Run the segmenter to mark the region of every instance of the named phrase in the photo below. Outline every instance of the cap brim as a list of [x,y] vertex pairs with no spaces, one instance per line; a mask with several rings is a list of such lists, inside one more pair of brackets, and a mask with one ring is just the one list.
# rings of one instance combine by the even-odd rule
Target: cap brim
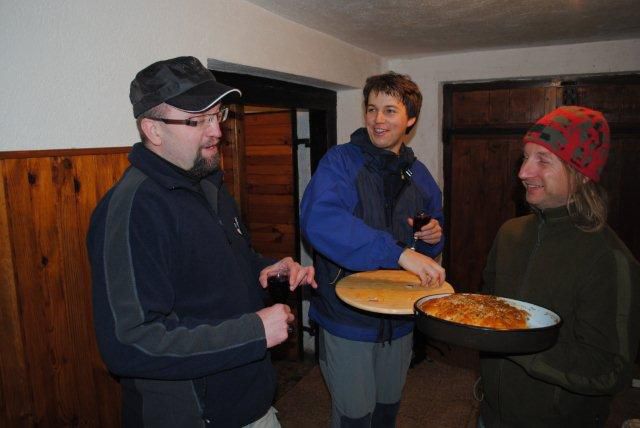
[[237,89],[231,87],[220,83],[214,80],[210,80],[202,83],[194,87],[183,93],[165,101],[169,105],[189,113],[197,113],[205,111],[209,109],[226,97],[228,101],[232,102],[241,96],[241,92]]

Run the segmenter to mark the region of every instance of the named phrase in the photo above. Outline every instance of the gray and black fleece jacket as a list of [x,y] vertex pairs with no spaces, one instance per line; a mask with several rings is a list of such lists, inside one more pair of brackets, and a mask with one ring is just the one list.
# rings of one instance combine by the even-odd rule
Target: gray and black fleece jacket
[[[210,421],[215,426],[243,426],[263,416],[272,404],[275,390],[275,375],[266,346],[265,332],[261,321],[255,312],[263,307],[263,292],[257,281],[260,270],[274,262],[260,256],[251,248],[246,229],[241,223],[233,199],[222,184],[222,172],[217,172],[200,181],[191,178],[138,143],[129,156],[131,166],[116,185],[101,199],[92,216],[87,241],[92,270],[94,322],[100,352],[109,370],[120,379],[123,388],[124,424],[183,425],[180,418]],[[154,423],[153,414],[163,419]]]
[[481,355],[481,371],[484,394],[482,416],[487,427],[604,427],[612,395],[630,385],[640,332],[640,266],[616,234],[607,226],[597,232],[584,232],[572,224],[565,207],[560,207],[509,220],[500,229],[492,247],[484,274],[486,292],[529,302],[549,309],[560,315],[563,321],[557,343],[549,349],[537,353],[521,355]]

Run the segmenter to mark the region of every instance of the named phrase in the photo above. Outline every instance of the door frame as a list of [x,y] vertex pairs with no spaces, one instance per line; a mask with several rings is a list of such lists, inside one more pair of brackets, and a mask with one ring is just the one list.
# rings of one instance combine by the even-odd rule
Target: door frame
[[311,171],[313,173],[319,161],[329,148],[337,144],[337,93],[331,90],[262,77],[221,71],[211,70],[217,80],[222,83],[238,89],[242,92],[242,96],[237,103],[243,105],[259,105],[309,111]]

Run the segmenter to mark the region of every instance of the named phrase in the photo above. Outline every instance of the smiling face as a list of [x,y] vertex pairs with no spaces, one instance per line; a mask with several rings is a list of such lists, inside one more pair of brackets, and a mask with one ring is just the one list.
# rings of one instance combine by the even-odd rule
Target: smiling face
[[409,118],[405,107],[400,99],[388,94],[380,92],[370,92],[366,107],[365,116],[366,128],[371,141],[376,147],[388,150],[398,154],[408,127],[412,126],[415,122],[416,118]]
[[571,191],[571,186],[568,172],[565,165],[557,156],[541,145],[532,143],[527,143],[524,147],[524,159],[518,175],[526,190],[526,199],[529,204],[539,209],[544,209],[553,208],[566,205]]
[[[215,170],[219,167],[220,159],[219,146],[222,136],[220,125],[217,121],[197,127],[180,124],[167,124],[162,122],[145,119],[143,127],[150,143],[147,147],[166,160],[198,177],[203,177]],[[197,114],[182,111],[168,105],[163,118],[168,119],[185,119],[200,115],[216,113],[220,111],[220,103],[208,110]]]

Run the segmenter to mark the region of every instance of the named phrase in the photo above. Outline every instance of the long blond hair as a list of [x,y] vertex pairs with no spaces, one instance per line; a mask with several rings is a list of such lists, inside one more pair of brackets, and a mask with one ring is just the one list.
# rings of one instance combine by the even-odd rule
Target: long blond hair
[[563,162],[565,168],[568,175],[572,192],[567,202],[567,207],[571,220],[575,226],[587,232],[595,232],[603,228],[606,223],[608,211],[607,204],[608,200],[606,190],[599,184],[588,178]]

